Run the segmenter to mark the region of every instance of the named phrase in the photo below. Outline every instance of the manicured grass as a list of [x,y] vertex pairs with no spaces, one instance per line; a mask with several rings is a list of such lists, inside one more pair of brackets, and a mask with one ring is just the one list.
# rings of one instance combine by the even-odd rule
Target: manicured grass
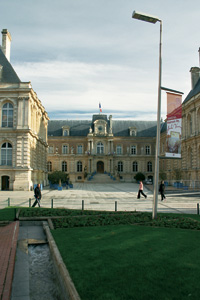
[[15,208],[3,208],[5,209],[0,209],[0,221],[11,221],[15,220],[16,210]]
[[110,225],[108,226],[86,227],[77,228],[59,229],[52,231],[52,233],[63,258],[82,300],[142,300],[170,300],[199,299],[200,295],[200,286],[199,282],[200,276],[200,231],[171,228],[160,228],[131,225]]

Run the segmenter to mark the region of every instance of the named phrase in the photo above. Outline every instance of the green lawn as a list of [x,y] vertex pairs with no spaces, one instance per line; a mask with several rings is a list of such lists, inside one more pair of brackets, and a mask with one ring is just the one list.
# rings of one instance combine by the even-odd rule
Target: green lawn
[[14,221],[15,219],[16,213],[16,209],[14,208],[3,208],[5,209],[0,209],[0,221]]
[[152,300],[156,299],[161,300],[169,300],[200,299],[200,232],[195,230],[190,230],[171,228],[158,228],[142,226],[128,225],[108,226],[86,227],[77,228],[59,229],[52,231],[52,233],[63,258],[82,300],[129,300],[133,299],[138,300]]

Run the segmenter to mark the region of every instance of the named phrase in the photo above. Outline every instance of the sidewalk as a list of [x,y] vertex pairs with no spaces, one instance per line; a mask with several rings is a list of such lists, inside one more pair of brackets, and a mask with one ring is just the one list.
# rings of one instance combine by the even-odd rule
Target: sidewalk
[[17,241],[19,229],[19,223],[18,221],[10,224],[4,227],[0,227],[0,267],[1,265],[0,272],[0,299],[5,300],[6,300],[10,299],[11,293],[13,274],[14,273],[15,259],[17,245]]
[[[152,186],[148,185],[144,187],[144,191],[147,195],[147,199],[142,198],[137,200],[138,184],[134,183],[110,183],[106,184],[84,183],[75,183],[73,189],[64,189],[61,191],[45,188],[42,192],[41,206],[45,208],[50,208],[53,206],[55,208],[82,209],[82,204],[84,200],[84,209],[89,210],[103,210],[114,211],[116,202],[118,211],[144,211],[151,212],[153,205],[153,197]],[[158,195],[158,212],[186,213],[197,214],[197,203],[200,202],[200,192],[190,191],[184,192],[180,190],[172,191],[171,190],[166,193],[167,200],[162,202],[160,200],[160,195]],[[7,207],[9,201],[11,206],[29,207],[29,199],[31,199],[31,206],[34,200],[33,191],[5,191],[0,194],[0,208]]]

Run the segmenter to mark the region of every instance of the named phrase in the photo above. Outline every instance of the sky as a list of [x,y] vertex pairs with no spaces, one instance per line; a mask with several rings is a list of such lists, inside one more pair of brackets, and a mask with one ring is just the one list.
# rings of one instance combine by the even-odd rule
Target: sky
[[[183,101],[191,89],[190,67],[199,67],[199,54],[200,40],[199,36],[200,20],[200,0],[194,0],[93,0],[8,0],[1,3],[0,14],[0,29],[8,29],[12,36],[11,49],[11,63],[22,82],[30,81],[34,90],[41,101],[51,119],[84,119],[91,120],[93,114],[99,114],[99,102],[101,105],[103,114],[112,115],[114,119],[149,120],[157,120],[159,58],[159,51],[160,23],[153,24],[133,19],[132,14],[134,10],[158,17],[163,22],[162,39],[162,86],[183,92]],[[166,93],[162,90],[161,111],[162,118],[166,119]]]

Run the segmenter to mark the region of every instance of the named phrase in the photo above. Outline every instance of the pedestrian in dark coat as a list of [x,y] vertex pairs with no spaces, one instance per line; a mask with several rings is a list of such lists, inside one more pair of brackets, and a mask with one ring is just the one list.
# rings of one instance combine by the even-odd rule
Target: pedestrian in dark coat
[[165,188],[164,181],[161,181],[161,183],[159,187],[159,191],[161,195],[161,200],[162,202],[165,198],[166,200],[165,192]]
[[35,207],[37,203],[40,208],[40,201],[42,197],[40,186],[40,184],[37,184],[37,185],[34,191],[35,194],[34,195],[36,200],[35,201],[32,206],[33,207]]

